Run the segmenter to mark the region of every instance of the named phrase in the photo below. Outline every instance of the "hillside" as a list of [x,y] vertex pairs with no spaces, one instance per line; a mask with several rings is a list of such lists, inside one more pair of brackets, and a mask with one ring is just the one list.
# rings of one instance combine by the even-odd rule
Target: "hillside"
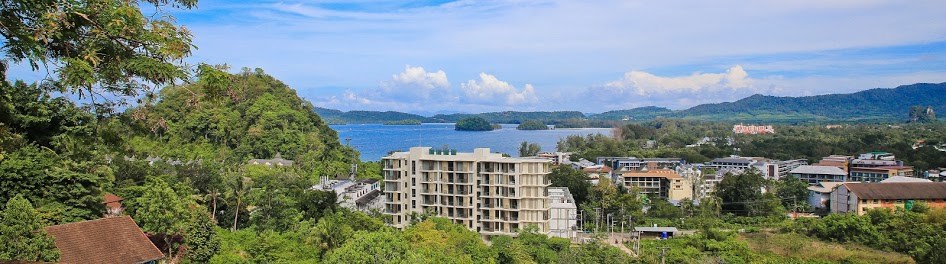
[[674,112],[671,117],[690,119],[744,121],[784,121],[788,122],[807,121],[907,121],[911,105],[932,106],[935,112],[946,111],[946,83],[934,84],[918,83],[920,84],[906,85],[891,89],[874,89],[848,94],[837,94],[801,97],[782,97],[755,95],[733,102],[699,105],[685,110]]
[[295,160],[298,167],[307,172],[334,171],[344,170],[351,158],[356,156],[353,150],[340,144],[336,133],[315,113],[312,105],[298,96],[295,90],[258,69],[254,71],[245,70],[241,73],[231,74],[218,70],[211,71],[215,76],[203,76],[194,84],[162,88],[157,102],[150,106],[142,106],[127,110],[128,118],[123,123],[128,131],[124,133],[128,138],[123,155],[143,157],[156,156],[168,159],[197,160],[213,160],[239,164],[253,158],[271,158],[278,154],[287,159]]
[[624,110],[614,110],[605,112],[598,114],[592,115],[589,117],[593,119],[610,120],[620,120],[627,118],[630,120],[650,120],[662,116],[670,115],[673,111],[667,108],[654,106],[648,106],[646,107],[642,107]]
[[316,107],[315,106],[314,112],[331,124],[342,124],[351,123],[355,124],[372,123],[382,123],[395,122],[409,120],[419,120],[423,122],[434,122],[426,117],[414,114],[392,111],[350,111],[346,112],[338,110]]

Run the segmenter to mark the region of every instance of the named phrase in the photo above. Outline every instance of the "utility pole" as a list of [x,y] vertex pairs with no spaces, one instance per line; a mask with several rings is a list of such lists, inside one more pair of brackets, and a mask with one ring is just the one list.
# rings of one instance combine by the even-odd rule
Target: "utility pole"
[[665,259],[667,250],[671,249],[668,247],[659,247],[659,248],[661,251],[660,255],[661,259],[661,264],[665,264]]

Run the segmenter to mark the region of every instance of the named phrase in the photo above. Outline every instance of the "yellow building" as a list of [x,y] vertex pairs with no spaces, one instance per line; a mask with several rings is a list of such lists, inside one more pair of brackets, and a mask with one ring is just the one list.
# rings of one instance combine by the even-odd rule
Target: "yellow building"
[[626,172],[621,175],[623,185],[628,188],[637,188],[641,194],[663,198],[673,201],[678,201],[687,198],[693,199],[693,192],[692,183],[687,179],[681,176],[673,170],[642,170],[633,172]]

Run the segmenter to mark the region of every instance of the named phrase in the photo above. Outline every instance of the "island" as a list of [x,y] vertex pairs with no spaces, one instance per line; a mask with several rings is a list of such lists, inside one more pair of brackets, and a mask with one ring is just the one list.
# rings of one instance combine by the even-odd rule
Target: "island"
[[459,120],[455,125],[455,130],[460,131],[490,131],[495,129],[495,126],[491,125],[488,121],[481,117],[477,116],[471,116]]
[[383,125],[420,125],[423,123],[419,120],[413,119],[405,119],[407,120],[387,121],[383,122]]
[[516,129],[519,130],[547,130],[550,128],[539,120],[527,120],[522,122],[518,125]]

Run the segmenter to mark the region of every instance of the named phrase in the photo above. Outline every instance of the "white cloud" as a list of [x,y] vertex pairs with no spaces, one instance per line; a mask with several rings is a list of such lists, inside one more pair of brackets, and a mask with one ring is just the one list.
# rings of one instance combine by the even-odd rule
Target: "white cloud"
[[433,96],[444,96],[449,92],[450,84],[446,74],[442,69],[435,72],[428,72],[422,67],[413,67],[407,64],[404,71],[393,75],[391,80],[380,83],[380,90],[384,95],[399,98],[408,98],[412,97],[418,100],[424,100],[429,99]]
[[749,77],[747,72],[740,66],[736,65],[727,70],[725,73],[695,73],[691,75],[679,77],[663,77],[642,71],[632,71],[625,73],[622,79],[605,84],[603,88],[612,92],[625,93],[633,92],[641,96],[647,96],[655,94],[677,93],[686,92],[692,93],[727,90],[725,89],[733,90],[750,88],[752,81]]
[[500,80],[493,75],[485,73],[479,73],[479,80],[469,80],[465,83],[461,84],[461,89],[463,92],[465,101],[492,104],[502,101],[507,105],[516,105],[533,104],[538,101],[534,87],[530,84],[526,84],[521,91],[508,83]]

